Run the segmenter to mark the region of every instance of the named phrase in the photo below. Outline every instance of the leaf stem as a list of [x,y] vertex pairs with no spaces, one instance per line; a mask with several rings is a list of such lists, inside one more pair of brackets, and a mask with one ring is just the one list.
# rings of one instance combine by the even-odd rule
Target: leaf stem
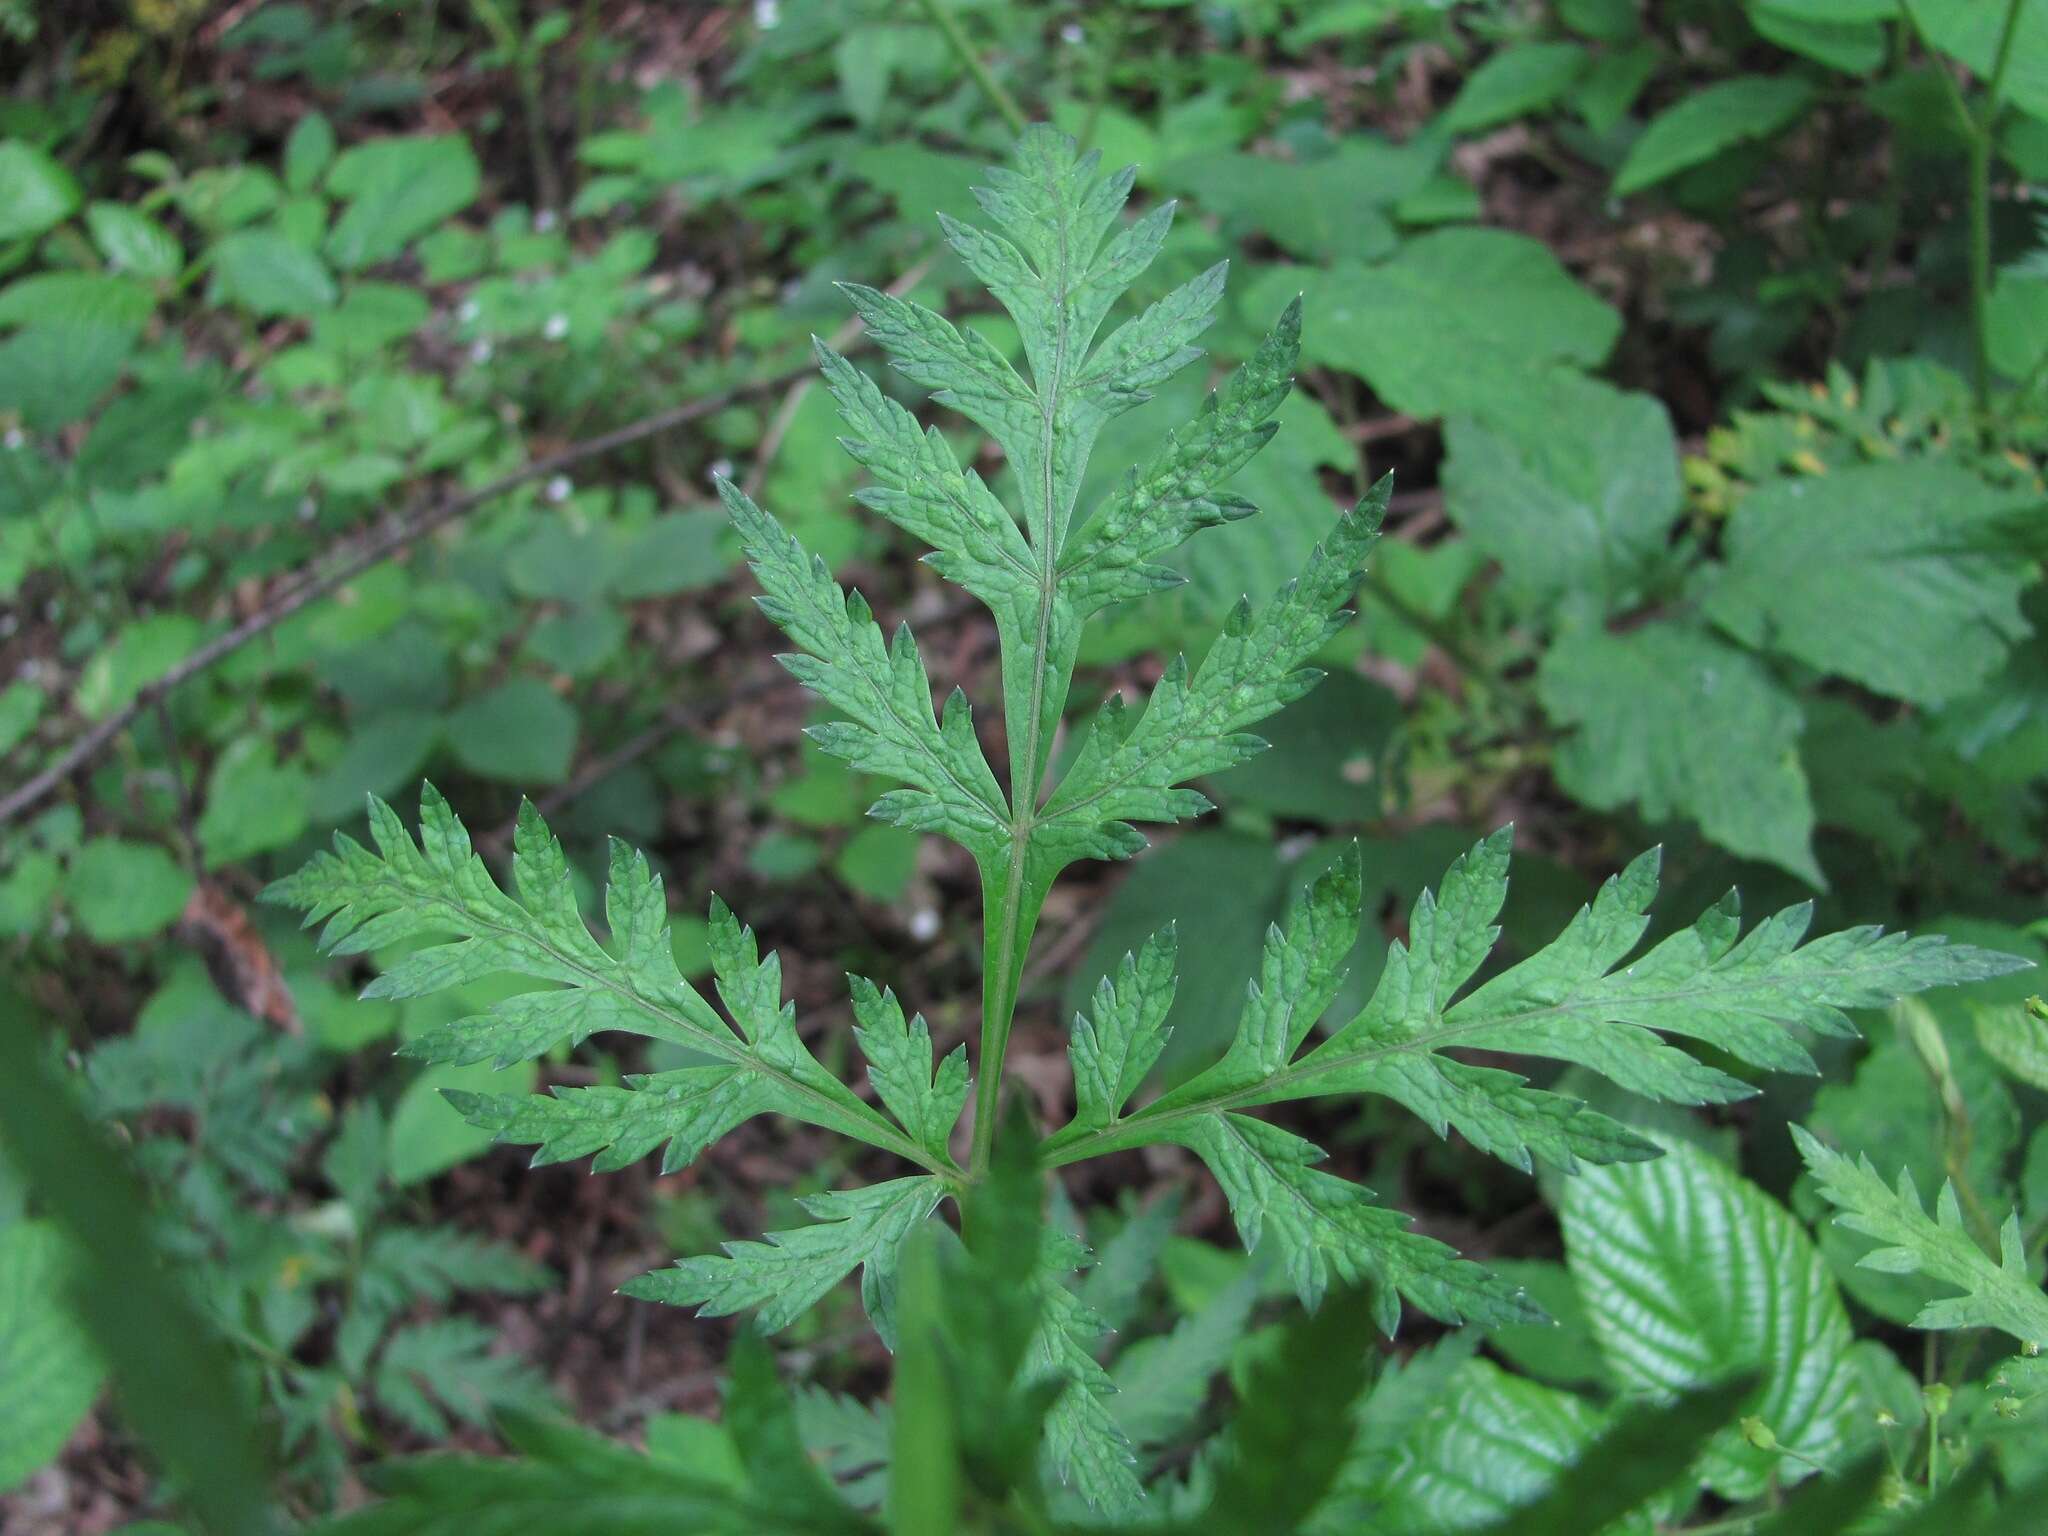
[[990,71],[943,0],[921,0],[922,9],[961,61],[978,87],[1003,118],[1013,134],[1022,136],[1029,122],[1015,100]]

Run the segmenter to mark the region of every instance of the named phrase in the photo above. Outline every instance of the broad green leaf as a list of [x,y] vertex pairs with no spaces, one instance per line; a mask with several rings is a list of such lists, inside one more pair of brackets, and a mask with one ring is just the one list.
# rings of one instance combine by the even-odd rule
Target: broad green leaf
[[135,345],[135,333],[125,325],[94,319],[66,319],[28,324],[0,345],[0,409],[18,410],[24,423],[34,431],[51,434],[86,418],[119,380]]
[[1759,1448],[1734,1427],[1717,1436],[1698,1464],[1705,1486],[1730,1499],[1756,1498],[1774,1481],[1788,1485],[1811,1475],[1812,1465],[1843,1466],[1875,1439],[1875,1412],[1852,1360],[1853,1331],[1825,1264],[1794,1217],[1755,1187],[1691,1143],[1672,1141],[1656,1162],[1590,1172],[1566,1184],[1560,1213],[1568,1259],[1602,1350],[1623,1390],[1662,1398],[1751,1372],[1762,1378],[1747,1408],[1798,1459]]
[[[2008,4],[1980,4],[1973,0],[1910,0],[1910,12],[1915,24],[1932,45],[1967,66],[1979,81],[1989,79],[2004,33]],[[2048,120],[2048,4],[2042,0],[2017,0],[2017,24],[2010,41],[2004,87],[2005,98],[2036,119]]]
[[292,842],[308,825],[311,788],[306,772],[296,764],[280,764],[270,743],[252,735],[231,744],[218,758],[209,777],[205,808],[195,829],[209,866],[217,868]]
[[1598,381],[1560,373],[1543,393],[1485,424],[1456,418],[1447,427],[1443,476],[1447,514],[1501,567],[1504,589],[1527,611],[1581,602],[1603,617],[1639,602],[1646,581],[1667,564],[1669,531],[1683,508],[1676,439],[1665,406],[1649,394],[1624,394]]
[[1887,31],[1877,19],[1859,21],[1823,18],[1804,14],[1796,0],[1789,6],[1777,0],[1751,0],[1747,13],[1760,35],[1781,47],[1848,74],[1867,74],[1878,68],[1886,58]]
[[1624,196],[1663,181],[1738,144],[1771,137],[1794,121],[1813,99],[1814,86],[1799,75],[1745,76],[1719,81],[1691,93],[1653,119],[1633,145],[1617,173],[1613,189]]
[[594,940],[576,907],[566,856],[537,813],[524,806],[514,839],[513,895],[498,888],[445,800],[429,787],[423,793],[419,842],[383,801],[370,802],[374,853],[347,837],[265,893],[267,900],[305,910],[308,923],[326,920],[321,945],[342,956],[363,953],[417,937],[454,934],[457,940],[412,951],[372,982],[365,996],[403,998],[430,994],[486,976],[510,974],[553,986],[506,997],[481,1014],[430,1031],[408,1043],[405,1053],[432,1062],[522,1061],[606,1029],[624,1029],[709,1055],[716,1064],[626,1079],[625,1087],[558,1088],[553,1097],[452,1095],[457,1110],[507,1140],[539,1143],[542,1163],[600,1153],[598,1168],[621,1167],[668,1144],[665,1167],[679,1169],[714,1139],[755,1114],[778,1111],[893,1150],[924,1166],[933,1165],[923,1152],[816,1063],[796,1032],[792,1010],[781,1003],[779,962],[759,957],[753,936],[720,903],[712,913],[712,959],[730,1024],[680,975],[671,945],[663,887],[642,856],[615,841],[605,905],[611,946]]
[[1987,1053],[2016,1080],[2034,1088],[2048,1090],[2048,1018],[2022,1003],[1980,1007],[1974,1011],[1975,1034]]
[[466,701],[445,719],[446,738],[458,761],[471,772],[488,779],[524,785],[559,783],[567,778],[579,729],[574,709],[536,677],[514,678]]
[[86,220],[90,235],[113,271],[133,274],[143,279],[165,281],[175,278],[183,266],[184,253],[177,239],[162,224],[129,205],[110,202],[95,202],[87,209]]
[[334,160],[326,175],[326,189],[346,204],[326,242],[326,254],[343,271],[353,271],[396,257],[408,243],[473,202],[480,188],[480,168],[467,140],[457,134],[438,137],[384,138],[353,147]]
[[334,160],[337,146],[337,137],[329,120],[320,112],[311,112],[301,117],[285,143],[283,171],[286,185],[293,193],[304,193],[315,187]]
[[276,229],[248,229],[228,234],[212,250],[210,259],[218,297],[243,306],[259,317],[309,315],[335,305],[338,289],[320,256]]
[[1443,140],[1420,137],[1408,145],[1394,146],[1368,133],[1351,133],[1319,159],[1283,160],[1227,150],[1196,155],[1169,167],[1162,173],[1171,186],[1192,196],[1203,211],[1218,215],[1231,234],[1264,236],[1292,254],[1314,262],[1339,258],[1370,261],[1392,252],[1397,241],[1390,215],[1396,203],[1420,190],[1437,170],[1445,147]]
[[799,1202],[818,1224],[767,1235],[767,1241],[727,1243],[723,1254],[684,1258],[671,1268],[636,1277],[621,1292],[640,1299],[696,1307],[701,1315],[717,1317],[752,1308],[762,1329],[775,1331],[795,1321],[856,1267],[862,1268],[861,1294],[864,1306],[885,1343],[894,1346],[894,1296],[903,1245],[936,1208],[945,1190],[936,1178],[914,1176],[856,1190],[803,1197]]
[[1477,132],[1552,106],[1574,87],[1589,63],[1587,51],[1576,42],[1523,43],[1496,53],[1468,75],[1441,120],[1443,126],[1457,133]]
[[1895,461],[1769,484],[1744,498],[1729,521],[1725,576],[1710,592],[1706,607],[1711,619],[1747,644],[1772,650],[1910,702],[1934,706],[1965,694],[1990,679],[2014,644],[2029,632],[2017,603],[2031,576],[2026,563],[1985,544],[1991,530],[2028,499],[1996,488],[1961,469],[1942,463]]
[[[1342,262],[1309,284],[1303,354],[1308,361],[1362,376],[1388,408],[1424,418],[1463,413],[1483,418],[1514,408],[1528,393],[1544,389],[1557,364],[1594,368],[1604,361],[1620,331],[1620,316],[1574,281],[1545,246],[1523,236],[1495,230],[1448,228],[1408,241],[1390,261],[1371,267]],[[1253,290],[1253,303],[1301,281],[1299,273],[1282,271]]]
[[42,150],[20,139],[0,140],[0,242],[11,242],[38,235],[62,222],[78,209],[83,197],[73,175]]
[[64,1237],[55,1227],[36,1220],[0,1224],[0,1494],[16,1486],[59,1453],[93,1404],[105,1373],[89,1338],[74,1315],[69,1297],[70,1257]]
[[1901,1169],[1896,1187],[1888,1187],[1867,1155],[1852,1159],[1828,1147],[1799,1126],[1791,1127],[1802,1158],[1820,1182],[1821,1193],[1840,1212],[1835,1221],[1882,1244],[1859,1262],[1885,1273],[1924,1275],[1964,1294],[1929,1302],[1911,1324],[1921,1329],[1998,1328],[2032,1350],[2048,1338],[2048,1298],[2034,1279],[2016,1215],[2009,1214],[1999,1231],[2000,1256],[1993,1261],[1967,1232],[1953,1186],[1944,1181],[1930,1219],[1909,1172]]
[[156,934],[180,915],[193,888],[192,878],[161,846],[103,838],[86,843],[72,858],[63,889],[73,915],[89,937],[102,944],[129,942]]
[[1696,822],[1710,839],[1737,854],[1772,861],[1817,886],[1825,883],[1810,847],[1815,817],[1797,747],[1803,719],[1797,699],[1753,655],[1684,620],[1656,620],[1618,633],[1590,626],[1567,631],[1542,657],[1537,676],[1538,694],[1552,719],[1571,730],[1554,759],[1559,783],[1569,794],[1602,811],[1634,803],[1649,822],[1681,817]]

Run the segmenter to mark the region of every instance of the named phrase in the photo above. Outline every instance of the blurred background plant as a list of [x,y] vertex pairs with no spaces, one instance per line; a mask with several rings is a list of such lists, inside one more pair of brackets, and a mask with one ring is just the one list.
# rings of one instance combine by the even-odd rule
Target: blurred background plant
[[[1364,999],[1417,891],[1487,826],[1520,825],[1504,955],[1550,935],[1627,852],[1663,840],[1671,905],[1695,911],[1739,879],[1755,911],[1811,897],[1823,925],[1902,921],[2039,958],[2048,710],[2041,561],[2048,392],[2048,0],[1563,0],[695,4],[0,2],[0,839],[0,962],[91,1116],[132,1150],[178,1262],[231,1342],[302,1513],[359,1499],[356,1468],[385,1450],[488,1443],[493,1411],[553,1404],[610,1433],[714,1404],[729,1331],[613,1298],[615,1284],[732,1226],[766,1231],[838,1172],[798,1127],[759,1122],[683,1176],[529,1170],[443,1109],[440,1088],[522,1088],[486,1066],[417,1068],[392,1047],[493,997],[370,1004],[254,893],[426,773],[500,859],[522,793],[549,812],[591,897],[610,833],[650,849],[668,883],[684,974],[708,967],[701,913],[714,886],[805,967],[786,978],[825,1061],[846,1056],[838,970],[888,976],[948,1049],[972,1024],[979,903],[965,858],[861,817],[877,788],[814,750],[708,482],[730,472],[887,614],[917,620],[938,681],[989,690],[994,638],[878,520],[859,515],[831,401],[808,383],[813,332],[873,367],[834,283],[892,281],[1014,354],[1018,337],[934,235],[1023,117],[1047,119],[1138,171],[1138,199],[1185,204],[1141,302],[1226,255],[1235,267],[1214,369],[1242,361],[1289,296],[1307,296],[1305,373],[1274,442],[1231,486],[1263,510],[1175,555],[1185,586],[1091,636],[1077,705],[1136,681],[1296,568],[1332,510],[1388,468],[1400,476],[1389,537],[1320,690],[1272,722],[1273,754],[1207,786],[1223,816],[1057,894],[1018,1025],[1016,1067],[1058,1109],[1065,1021],[1122,953],[1174,916],[1185,970],[1160,1081],[1185,1079],[1228,1039],[1266,920],[1352,836],[1364,840],[1368,912],[1344,1001]],[[1899,1471],[1922,1485],[2004,1423],[1983,1349],[1908,1336],[1926,1282],[1855,1267],[1872,1242],[1829,1225],[1784,1124],[1943,1182],[1986,1251],[2014,1208],[2036,1273],[2048,1227],[2047,1057],[2019,986],[1991,982],[1819,1048],[1826,1086],[1776,1081],[1748,1112],[1653,1126],[1699,1147],[1656,1175],[1790,1229],[1877,1357],[1976,1395],[1929,1430],[1898,1391]],[[1127,1434],[1171,1474],[1277,1338],[1285,1306],[1168,1157],[1075,1192],[1128,1213],[1098,1233],[1089,1301],[1136,1340],[1112,1357]],[[1513,1266],[1568,1326],[1591,1279],[1573,1259],[1573,1207],[1370,1108],[1317,1130],[1347,1167],[1466,1247]],[[10,1530],[93,1531],[155,1507],[159,1486],[79,1350],[72,1382],[0,1456]],[[1554,1468],[1632,1378],[1603,1350],[1460,1334],[1387,1379],[1448,1380]],[[874,1502],[888,1434],[872,1404],[887,1372],[843,1296],[783,1352],[803,1433]],[[49,1312],[56,1269],[43,1195],[0,1169],[0,1342]],[[1429,1488],[1412,1467],[1459,1448],[1387,1398],[1346,1489]],[[1089,501],[1219,376],[1197,369],[1106,432]],[[599,1041],[522,1070],[545,1082],[604,1083],[661,1061],[613,1058]],[[1490,1514],[1433,1502],[1388,1530],[1465,1530]],[[972,430],[876,374],[993,474]],[[0,1343],[0,1424],[28,1382]]]

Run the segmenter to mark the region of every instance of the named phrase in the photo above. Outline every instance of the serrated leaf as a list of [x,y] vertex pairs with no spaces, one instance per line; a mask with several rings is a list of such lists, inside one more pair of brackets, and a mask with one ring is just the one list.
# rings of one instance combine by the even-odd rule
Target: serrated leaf
[[[1705,607],[1713,621],[1749,645],[1778,652],[1888,695],[1931,707],[1967,693],[1989,679],[2029,628],[2019,610],[2019,596],[2032,578],[2029,564],[1983,545],[1989,529],[2028,501],[1950,465],[1901,461],[1852,467],[1822,476],[1776,481],[1744,497],[1728,523],[1725,577],[1712,588]],[[1801,573],[1796,584],[1783,579],[1787,570]]]
[[1594,1443],[1606,1425],[1606,1415],[1584,1398],[1510,1375],[1484,1359],[1466,1360],[1384,1466],[1376,1483],[1358,1496],[1371,1511],[1371,1528],[1409,1536],[1442,1536],[1485,1528],[1540,1498]]
[[821,561],[812,558],[736,486],[721,480],[719,489],[765,592],[757,601],[806,653],[781,658],[788,671],[849,719],[811,728],[810,734],[825,751],[860,768],[913,786],[886,796],[870,813],[903,826],[946,833],[984,859],[993,857],[1007,840],[1007,805],[975,738],[965,697],[955,692],[941,720],[934,720],[929,684],[920,655],[906,625],[886,645],[861,594],[842,590]]
[[1112,1124],[1155,1064],[1170,1032],[1163,1024],[1176,989],[1177,940],[1171,926],[1151,936],[1137,953],[1126,953],[1114,978],[1104,976],[1097,986],[1092,1016],[1076,1015],[1069,1050],[1076,1103],[1073,1125],[1087,1129],[1103,1129]]
[[1135,720],[1127,719],[1121,696],[1111,698],[1037,819],[1032,855],[1054,870],[1078,857],[1124,858],[1144,845],[1129,821],[1176,821],[1208,809],[1206,797],[1177,785],[1244,761],[1264,747],[1247,729],[1309,691],[1323,674],[1306,664],[1337,629],[1367,554],[1377,539],[1391,484],[1383,479],[1314,552],[1301,576],[1256,612],[1241,603],[1196,671],[1177,657]]
[[1661,182],[1738,144],[1770,137],[1794,121],[1813,98],[1813,83],[1798,75],[1744,76],[1716,82],[1688,95],[1653,119],[1631,148],[1615,178],[1614,190],[1623,196]]
[[1661,1160],[1632,1167],[1595,1170],[1566,1184],[1561,1213],[1568,1260],[1603,1353],[1624,1390],[1663,1398],[1745,1372],[1762,1378],[1747,1408],[1797,1459],[1759,1448],[1733,1427],[1716,1438],[1698,1465],[1703,1484],[1730,1499],[1754,1498],[1774,1482],[1793,1483],[1811,1474],[1812,1464],[1843,1465],[1875,1438],[1875,1413],[1852,1361],[1853,1331],[1825,1264],[1796,1220],[1767,1196],[1695,1145],[1672,1140]]
[[963,1110],[969,1087],[965,1044],[959,1045],[935,1065],[929,1027],[921,1014],[907,1021],[893,991],[877,988],[864,977],[850,977],[856,1020],[855,1038],[869,1064],[869,1077],[884,1105],[916,1143],[939,1157],[946,1156],[949,1137]]
[[1964,1293],[1928,1303],[1911,1324],[1921,1329],[1998,1328],[2031,1348],[2048,1339],[2048,1297],[2034,1280],[2016,1215],[2009,1215],[1999,1231],[2000,1255],[1994,1262],[1967,1233],[1952,1183],[1943,1182],[1932,1219],[1926,1213],[1909,1171],[1901,1169],[1895,1189],[1886,1185],[1867,1155],[1850,1160],[1798,1126],[1791,1127],[1794,1139],[1823,1196],[1838,1210],[1837,1223],[1885,1244],[1860,1259],[1862,1265],[1888,1274],[1922,1274]]
[[766,1241],[727,1243],[723,1254],[682,1258],[674,1267],[638,1277],[622,1287],[622,1294],[667,1304],[696,1306],[700,1315],[716,1317],[753,1309],[760,1327],[773,1332],[796,1320],[857,1266],[862,1269],[861,1294],[865,1308],[884,1342],[894,1348],[893,1301],[903,1245],[931,1214],[946,1191],[936,1178],[903,1178],[856,1190],[804,1197],[800,1203],[818,1224],[767,1235]]
[[1872,1006],[1914,990],[2006,973],[2026,962],[1962,945],[1854,928],[1801,945],[1811,909],[1790,908],[1742,935],[1732,900],[1625,965],[1647,928],[1659,861],[1647,854],[1608,882],[1552,945],[1460,998],[1499,937],[1495,919],[1506,896],[1509,838],[1503,831],[1480,843],[1415,904],[1406,943],[1396,942],[1365,1010],[1303,1055],[1300,1046],[1338,992],[1357,929],[1361,879],[1355,852],[1295,899],[1285,922],[1272,928],[1234,1040],[1219,1063],[1134,1113],[1099,1124],[1070,1123],[1045,1141],[1050,1166],[1167,1140],[1196,1151],[1222,1184],[1248,1251],[1270,1231],[1293,1285],[1311,1303],[1334,1278],[1374,1277],[1391,1288],[1381,1301],[1388,1328],[1397,1315],[1396,1291],[1435,1316],[1511,1322],[1534,1314],[1518,1290],[1407,1230],[1399,1214],[1371,1204],[1367,1191],[1313,1168],[1323,1154],[1310,1144],[1241,1112],[1258,1105],[1329,1094],[1377,1093],[1525,1169],[1539,1156],[1566,1169],[1654,1157],[1657,1146],[1571,1097],[1531,1088],[1519,1075],[1445,1056],[1446,1047],[1514,1052],[1582,1064],[1636,1093],[1684,1102],[1726,1102],[1755,1090],[1661,1039],[1660,1033],[1696,1040],[1766,1070],[1813,1070],[1791,1028],[1851,1033],[1843,1009]]
[[1092,1352],[1106,1327],[1065,1283],[1066,1277],[1087,1261],[1086,1253],[1077,1242],[1056,1232],[1045,1233],[1038,1274],[1042,1313],[1028,1346],[1020,1377],[1021,1386],[1061,1383],[1045,1414],[1043,1453],[1055,1480],[1073,1487],[1093,1508],[1113,1518],[1133,1515],[1146,1503],[1131,1447],[1110,1405],[1117,1386]]
[[1696,822],[1710,839],[1733,852],[1774,862],[1817,887],[1826,883],[1810,847],[1816,818],[1797,748],[1804,719],[1797,699],[1755,656],[1684,619],[1653,621],[1619,634],[1592,625],[1570,630],[1553,643],[1540,662],[1537,683],[1542,704],[1559,724],[1573,728],[1554,759],[1559,782],[1571,795],[1603,811],[1634,803],[1651,823],[1679,816]]
[[422,1435],[438,1440],[450,1434],[450,1418],[481,1427],[507,1408],[543,1413],[556,1405],[545,1381],[532,1366],[514,1356],[489,1353],[496,1332],[472,1318],[442,1318],[409,1326],[394,1334],[378,1358],[372,1388],[378,1405]]
[[418,843],[386,803],[370,800],[374,852],[344,835],[296,874],[269,887],[264,899],[304,910],[308,925],[325,919],[321,945],[338,955],[360,954],[413,938],[453,934],[456,941],[413,949],[370,985],[365,996],[402,998],[425,995],[489,975],[510,974],[553,985],[553,990],[516,994],[481,1015],[431,1032],[412,1043],[412,1053],[437,1061],[529,1058],[604,1029],[623,1029],[704,1052],[719,1063],[626,1080],[629,1086],[556,1090],[555,1098],[458,1095],[457,1109],[506,1140],[539,1142],[541,1162],[600,1153],[599,1167],[620,1167],[668,1142],[668,1167],[680,1167],[717,1136],[754,1114],[778,1111],[897,1151],[922,1164],[929,1157],[812,1059],[779,999],[779,971],[773,958],[759,962],[753,938],[721,905],[714,911],[713,950],[721,997],[736,1023],[730,1024],[679,974],[661,882],[641,855],[614,841],[605,905],[611,945],[599,944],[578,912],[564,851],[530,804],[522,809],[514,839],[514,896],[501,889],[471,847],[467,831],[437,791],[423,790]]
[[60,1452],[98,1394],[105,1370],[70,1301],[71,1253],[60,1230],[42,1221],[17,1221],[0,1225],[0,1491],[11,1489]]

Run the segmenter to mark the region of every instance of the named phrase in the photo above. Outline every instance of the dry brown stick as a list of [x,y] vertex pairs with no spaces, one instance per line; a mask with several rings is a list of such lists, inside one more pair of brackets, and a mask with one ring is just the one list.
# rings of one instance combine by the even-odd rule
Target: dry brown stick
[[9,823],[42,801],[75,773],[92,763],[140,715],[185,682],[279,625],[298,611],[433,532],[511,490],[720,410],[741,396],[780,387],[799,371],[793,371],[686,403],[534,461],[479,488],[450,497],[412,519],[400,521],[351,550],[317,563],[326,567],[313,572],[230,629],[199,648],[142,689],[129,703],[88,729],[49,766],[0,798],[0,826]]

